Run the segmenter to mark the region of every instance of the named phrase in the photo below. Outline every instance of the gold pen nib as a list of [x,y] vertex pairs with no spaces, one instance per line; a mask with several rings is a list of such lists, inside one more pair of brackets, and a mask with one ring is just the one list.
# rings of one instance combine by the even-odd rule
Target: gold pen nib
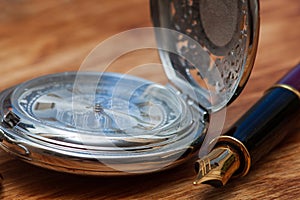
[[239,155],[228,147],[217,147],[205,157],[203,159],[199,159],[196,163],[195,165],[195,169],[198,174],[196,180],[192,184],[196,185],[200,183],[209,184],[215,187],[220,187],[225,185],[234,173],[235,171],[239,169],[240,165]]
[[204,177],[212,170],[212,167],[210,161],[207,157],[206,157],[202,159],[197,161],[195,165],[195,171],[198,173],[196,179],[193,183],[195,185],[196,185],[203,182],[204,181]]

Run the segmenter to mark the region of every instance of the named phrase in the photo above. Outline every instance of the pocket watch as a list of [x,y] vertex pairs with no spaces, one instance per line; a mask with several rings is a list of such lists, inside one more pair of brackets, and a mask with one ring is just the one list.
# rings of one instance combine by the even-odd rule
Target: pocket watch
[[0,95],[0,132],[2,149],[26,162],[46,168],[69,173],[92,175],[124,175],[136,173],[147,173],[173,167],[191,158],[200,148],[206,135],[210,120],[210,115],[222,109],[236,98],[245,85],[252,69],[257,49],[259,25],[259,8],[257,0],[168,0],[151,0],[150,4],[153,23],[160,56],[166,74],[170,83],[166,86],[133,76],[107,72],[68,72],[43,76],[2,91]]

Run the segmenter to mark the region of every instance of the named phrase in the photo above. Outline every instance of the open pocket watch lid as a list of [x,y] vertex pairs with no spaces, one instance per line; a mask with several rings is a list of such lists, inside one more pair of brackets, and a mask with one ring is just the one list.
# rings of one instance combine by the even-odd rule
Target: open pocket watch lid
[[[210,112],[214,112],[223,108],[235,99],[243,89],[247,81],[253,66],[257,50],[259,29],[259,4],[258,0],[170,0],[151,0],[152,18],[154,26],[168,29],[174,31],[172,33],[167,31],[156,31],[157,40],[162,49],[172,49],[172,52],[160,51],[161,58],[167,75],[169,79],[182,93],[195,94],[193,98],[203,107]],[[175,31],[179,32],[174,34]]]

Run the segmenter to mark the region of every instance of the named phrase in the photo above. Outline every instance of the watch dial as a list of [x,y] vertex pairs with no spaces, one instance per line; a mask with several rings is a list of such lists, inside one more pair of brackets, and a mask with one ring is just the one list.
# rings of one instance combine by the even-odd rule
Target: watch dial
[[[160,170],[177,165],[192,156],[202,143],[205,135],[207,123],[203,122],[199,108],[187,97],[179,93],[173,87],[165,87],[161,85],[131,76],[112,73],[82,72],[75,73],[71,72],[46,76],[34,79],[0,93],[1,115],[8,120],[13,120],[12,123],[2,123],[3,131],[9,139],[8,146],[0,144],[2,148],[33,164],[60,171],[80,174],[103,175],[112,175],[138,173],[146,173]],[[26,152],[16,153],[14,144]]]
[[158,134],[171,134],[163,131],[167,128],[183,126],[181,117],[188,111],[183,102],[178,96],[170,90],[164,87],[145,80],[123,75],[107,73],[103,74],[82,73],[78,75],[74,74],[54,75],[33,80],[18,87],[13,93],[14,107],[31,119],[40,123],[57,128],[79,132],[92,133],[117,134],[128,134],[139,135],[154,131]]

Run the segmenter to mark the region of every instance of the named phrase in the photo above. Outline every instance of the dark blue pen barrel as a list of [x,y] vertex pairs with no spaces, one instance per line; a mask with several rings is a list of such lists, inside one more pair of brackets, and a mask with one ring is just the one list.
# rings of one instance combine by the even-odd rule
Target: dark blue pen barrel
[[291,131],[291,126],[300,121],[300,100],[296,93],[284,88],[279,87],[275,87],[266,92],[264,96],[246,113],[240,118],[226,134],[226,135],[233,136],[244,144],[248,150],[251,156],[251,163],[254,163],[267,153],[284,138],[289,131]]

